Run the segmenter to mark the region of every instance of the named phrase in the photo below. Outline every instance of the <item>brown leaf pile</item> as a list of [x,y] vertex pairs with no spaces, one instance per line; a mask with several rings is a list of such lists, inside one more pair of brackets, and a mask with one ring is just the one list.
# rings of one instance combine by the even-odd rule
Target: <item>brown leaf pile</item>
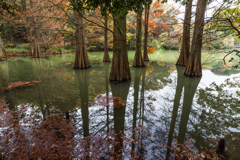
[[120,97],[99,97],[101,98],[96,98],[94,101],[95,103],[100,105],[108,107],[106,106],[108,106],[116,108],[120,108],[124,106],[125,104],[126,106],[126,101],[122,100],[122,98]]
[[25,53],[6,53],[5,56],[8,57],[26,57],[30,55],[26,53]]
[[15,88],[23,87],[28,86],[32,86],[36,84],[41,83],[41,81],[31,81],[27,82],[17,81],[19,82],[14,82],[7,85],[7,87],[4,87],[0,88],[0,91],[5,90],[11,90]]

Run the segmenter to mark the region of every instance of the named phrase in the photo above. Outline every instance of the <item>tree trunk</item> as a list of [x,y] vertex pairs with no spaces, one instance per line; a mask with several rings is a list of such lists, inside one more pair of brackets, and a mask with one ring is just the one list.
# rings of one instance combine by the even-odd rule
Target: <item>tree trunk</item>
[[5,53],[6,53],[5,49],[1,36],[0,37],[0,61],[2,61],[6,60]]
[[192,0],[189,0],[187,3],[185,10],[185,15],[183,27],[183,36],[182,41],[181,52],[177,62],[176,65],[185,66],[187,65],[188,57],[189,59],[190,42],[190,32],[191,20],[192,4]]
[[[126,37],[126,14],[124,13],[122,14],[114,14],[115,21],[114,22],[113,44],[113,54],[112,65],[110,75],[110,81],[126,81],[131,79],[130,70],[129,65],[127,52]],[[126,2],[123,0],[120,1],[124,3]]]
[[108,23],[108,18],[109,17],[105,16],[105,22],[104,37],[104,55],[103,62],[111,62],[108,51],[108,29],[107,31]]
[[[42,57],[42,54],[40,52],[39,45],[37,39],[37,29],[35,20],[33,14],[31,17],[31,24],[32,22],[31,26],[32,26],[31,32],[31,36],[30,55],[31,53],[33,58],[38,58]],[[30,0],[30,7],[31,9],[35,8],[33,6],[33,2]]]
[[195,23],[191,49],[190,55],[184,74],[187,76],[201,77],[202,76],[201,57],[202,39],[203,35],[204,21],[205,10],[207,2],[202,0],[198,0],[197,6]]
[[144,51],[143,60],[145,61],[149,61],[148,55],[147,52],[147,48],[148,34],[148,26],[149,12],[149,8],[145,7],[145,26],[144,41]]
[[74,69],[82,69],[91,67],[88,57],[87,53],[87,49],[85,41],[84,31],[83,20],[82,16],[76,11],[74,11],[75,15],[76,23],[76,51],[74,63]]
[[137,26],[136,41],[136,48],[134,61],[133,66],[136,67],[143,67],[145,66],[142,56],[141,50],[142,46],[141,48],[142,44],[141,46],[142,41],[141,43],[142,39],[142,9],[140,9],[137,14]]

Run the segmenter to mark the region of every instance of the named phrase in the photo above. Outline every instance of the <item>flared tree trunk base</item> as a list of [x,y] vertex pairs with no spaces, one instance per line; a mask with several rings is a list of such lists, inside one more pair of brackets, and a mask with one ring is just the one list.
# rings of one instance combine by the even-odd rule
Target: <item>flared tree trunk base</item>
[[193,60],[191,59],[189,59],[189,61],[187,65],[185,70],[184,75],[191,77],[200,77],[202,76],[202,72],[201,63],[193,63]]
[[184,66],[184,68],[187,64],[187,58],[185,57],[182,56],[184,55],[180,55],[180,56],[176,64],[176,65],[180,66]]
[[73,67],[73,69],[87,69],[92,67],[90,66],[82,68],[78,67]]
[[141,54],[137,55],[138,54],[135,54],[134,63],[133,62],[133,67],[145,67],[145,65]]
[[148,55],[143,55],[143,61],[149,61]]
[[40,50],[38,45],[35,45],[33,49],[32,59],[33,58],[42,58],[42,54],[40,54]]
[[111,62],[110,58],[109,60],[103,60],[103,62]]

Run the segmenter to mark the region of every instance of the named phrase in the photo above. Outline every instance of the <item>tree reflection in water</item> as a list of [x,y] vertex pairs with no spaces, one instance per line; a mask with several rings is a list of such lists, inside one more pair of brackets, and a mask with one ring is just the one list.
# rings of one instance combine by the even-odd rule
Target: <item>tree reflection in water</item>
[[[162,62],[149,62],[146,68],[131,68],[133,81],[124,83],[117,84],[113,83],[109,84],[109,63],[93,63],[92,68],[85,70],[73,70],[69,67],[65,65],[70,60],[68,58],[56,57],[56,58],[36,60],[26,59],[19,61],[10,61],[2,63],[0,69],[1,74],[0,78],[1,86],[17,81],[25,81],[38,80],[43,82],[41,84],[27,88],[22,88],[0,93],[1,98],[9,102],[9,109],[13,109],[17,110],[22,106],[26,106],[28,110],[29,115],[35,115],[39,121],[46,119],[48,115],[57,114],[64,114],[69,111],[72,122],[77,130],[75,134],[76,139],[88,139],[87,146],[94,146],[94,142],[99,145],[106,141],[100,139],[109,133],[109,139],[112,135],[112,141],[106,143],[117,144],[114,148],[110,147],[100,152],[89,147],[82,148],[86,154],[89,151],[98,153],[103,157],[110,151],[120,153],[115,155],[123,159],[130,155],[124,154],[131,151],[139,152],[140,159],[174,159],[174,155],[173,151],[163,146],[164,143],[169,146],[174,145],[177,140],[180,144],[191,140],[194,150],[216,149],[217,145],[208,139],[211,136],[216,139],[224,136],[226,141],[226,152],[231,154],[231,159],[236,159],[240,157],[239,134],[239,91],[239,78],[231,79],[220,85],[215,83],[203,87],[203,83],[204,75],[199,84],[200,79],[190,78],[183,77],[183,68],[179,67],[176,69],[174,64]],[[120,97],[128,102],[122,108],[113,108],[112,101],[108,101],[105,107],[92,103],[97,97]],[[113,135],[112,130],[118,133],[122,132],[129,138],[136,139],[127,143],[127,139],[118,135]],[[133,128],[140,126],[139,130],[133,130]],[[152,136],[142,135],[147,132]],[[114,154],[109,154],[113,159]],[[54,64],[49,65],[50,61]],[[71,79],[65,80],[66,77]],[[16,67],[20,65],[24,67]]]

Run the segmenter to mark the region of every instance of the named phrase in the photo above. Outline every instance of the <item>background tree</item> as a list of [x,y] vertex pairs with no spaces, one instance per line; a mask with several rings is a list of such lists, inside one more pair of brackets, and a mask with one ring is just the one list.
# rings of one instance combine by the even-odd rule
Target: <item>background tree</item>
[[136,36],[136,44],[135,55],[133,65],[135,67],[144,67],[145,65],[143,61],[141,50],[142,46],[142,13],[143,9],[142,11],[142,6],[139,6],[140,9],[138,10],[137,15],[137,27],[136,31],[137,29]]
[[108,49],[108,29],[107,31],[108,25],[108,18],[109,17],[105,16],[105,22],[104,26],[105,24],[104,35],[104,55],[103,62],[110,62],[111,61],[109,56]]
[[150,7],[149,9],[150,5],[146,6],[145,7],[145,14],[144,25],[145,23],[144,28],[144,49],[143,60],[145,61],[149,61],[148,55],[147,52],[147,48],[148,34],[148,27],[149,13]]

